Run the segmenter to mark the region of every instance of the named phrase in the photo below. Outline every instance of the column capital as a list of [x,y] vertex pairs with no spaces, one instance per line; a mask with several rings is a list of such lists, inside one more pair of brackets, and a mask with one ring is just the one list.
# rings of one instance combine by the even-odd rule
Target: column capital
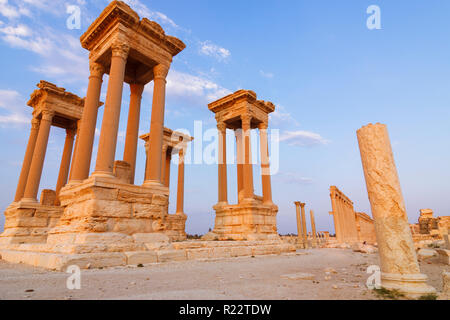
[[154,77],[154,79],[159,79],[166,80],[169,70],[169,67],[165,65],[161,64],[157,64],[153,69]]
[[243,114],[245,115],[241,115],[242,127],[243,130],[250,130],[251,128],[251,124],[252,116],[248,114]]
[[268,128],[268,123],[264,122],[262,122],[258,124],[258,129],[261,130],[267,130]]
[[168,147],[168,145],[163,142],[162,148],[163,152],[163,153],[167,153]]
[[105,72],[105,69],[103,65],[99,63],[91,61],[90,60],[89,66],[90,72],[90,76],[92,77],[96,77],[102,79],[103,76]]
[[42,120],[51,121],[52,121],[53,117],[55,113],[53,110],[43,110],[42,113]]
[[144,89],[145,85],[140,83],[132,83],[134,84],[130,84],[130,89],[131,95],[135,95],[139,97],[141,97]]
[[299,204],[302,209],[305,207],[306,203],[301,203],[300,201],[300,204]]
[[130,45],[125,41],[120,40],[116,40],[112,45],[111,47],[112,49],[112,57],[119,57],[125,60],[127,60],[130,49]]
[[225,122],[221,121],[217,123],[217,128],[221,133],[222,131],[222,133],[226,131],[227,126]]
[[72,127],[70,128],[66,128],[66,135],[69,137],[73,138],[76,134],[76,128]]
[[39,129],[40,122],[39,119],[38,119],[34,117],[33,117],[31,121],[31,128],[34,129]]

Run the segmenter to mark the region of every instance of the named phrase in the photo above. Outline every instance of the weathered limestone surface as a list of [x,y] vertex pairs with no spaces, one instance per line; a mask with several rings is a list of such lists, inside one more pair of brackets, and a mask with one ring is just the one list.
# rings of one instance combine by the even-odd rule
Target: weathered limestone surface
[[375,223],[382,275],[382,286],[388,289],[397,289],[413,297],[435,292],[435,289],[426,284],[427,276],[420,273],[411,233],[408,222],[406,211],[388,134],[386,126],[381,124],[369,125],[357,130],[358,140],[370,204]]

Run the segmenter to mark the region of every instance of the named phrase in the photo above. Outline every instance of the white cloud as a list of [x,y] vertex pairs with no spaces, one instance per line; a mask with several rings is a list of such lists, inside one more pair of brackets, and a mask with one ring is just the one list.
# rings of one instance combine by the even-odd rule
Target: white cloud
[[[25,37],[30,36],[32,32],[31,31],[26,25],[21,24],[16,27],[10,26],[0,28],[0,33],[2,33],[8,35],[20,37]],[[0,24],[1,26],[3,23]]]
[[18,92],[13,90],[0,90],[0,109],[6,111],[6,114],[0,114],[0,125],[11,125],[29,123],[31,117],[24,112],[29,111],[26,105],[24,100]]
[[262,70],[260,70],[260,75],[265,78],[270,79],[272,79],[274,76],[274,74],[269,72],[265,72]]
[[319,134],[307,131],[285,131],[280,137],[280,142],[285,142],[292,146],[298,146],[302,147],[305,146],[307,147],[317,145],[325,145],[331,142],[325,139]]
[[280,172],[274,176],[279,179],[284,183],[287,184],[303,184],[303,185],[307,184],[311,184],[313,183],[313,179],[312,178],[304,177],[300,175],[296,172]]
[[288,112],[284,106],[277,104],[274,112],[269,115],[270,119],[270,122],[275,125],[281,125],[292,124],[298,127],[299,123],[289,112]]
[[200,52],[201,54],[214,57],[219,60],[224,60],[230,57],[231,53],[229,50],[219,46],[215,44],[210,41],[206,41],[199,44],[201,45]]
[[171,70],[167,78],[167,95],[181,97],[183,98],[188,97],[200,98],[203,103],[209,103],[231,93],[231,91],[208,79],[173,70]]
[[0,0],[0,14],[9,19],[12,19],[17,18],[21,15],[18,8],[15,7],[10,5],[8,2],[8,0]]

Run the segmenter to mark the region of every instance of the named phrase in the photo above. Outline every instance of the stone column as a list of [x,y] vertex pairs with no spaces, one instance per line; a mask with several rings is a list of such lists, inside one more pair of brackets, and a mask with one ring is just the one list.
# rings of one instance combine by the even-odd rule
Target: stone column
[[317,247],[318,242],[317,241],[317,236],[315,222],[314,211],[312,210],[310,210],[310,217],[312,233],[313,241],[313,246]]
[[297,226],[298,238],[302,244],[303,242],[303,238],[302,225],[300,209],[300,202],[294,202],[294,203],[296,207],[296,216]]
[[161,156],[161,181],[163,185],[166,185],[166,178],[165,174],[166,166],[166,162],[168,146],[167,145],[163,143],[162,151]]
[[139,129],[140,112],[141,106],[142,95],[144,88],[144,84],[130,84],[130,101],[125,145],[123,160],[130,164],[131,174],[130,184],[134,184],[135,178],[135,171]]
[[60,205],[59,198],[59,192],[67,183],[71,159],[74,141],[76,130],[75,128],[66,129],[66,137],[60,167],[56,188],[55,193],[56,191],[55,205]]
[[90,74],[88,87],[78,134],[75,151],[73,158],[70,178],[70,182],[80,182],[88,178],[90,169],[92,154],[98,111],[100,104],[100,97],[103,78],[105,71],[102,65],[91,61],[90,64]]
[[23,201],[33,202],[37,202],[37,195],[39,187],[48,141],[50,130],[52,123],[54,112],[47,110],[43,110],[42,117],[40,123],[39,130],[33,155],[29,173],[24,194]]
[[260,135],[260,143],[261,165],[262,185],[263,203],[265,204],[272,205],[272,194],[271,185],[270,166],[269,159],[268,140],[267,133],[268,123],[260,123],[258,127]]
[[184,213],[184,150],[180,148],[179,155],[178,173],[177,194],[177,203],[176,214],[179,215],[183,215]]
[[17,202],[21,200],[24,194],[32,160],[38,134],[39,130],[39,119],[33,118],[31,122],[31,128],[26,151],[24,158],[20,175],[17,187],[14,201]]
[[306,220],[305,207],[305,203],[300,203],[301,210],[301,214],[302,220],[301,218],[302,224],[302,229],[303,239],[305,247],[306,248],[308,248],[307,233]]
[[238,203],[239,203],[243,200],[244,196],[243,191],[244,190],[243,183],[244,185],[243,179],[244,149],[243,138],[242,129],[236,129],[235,131],[236,143],[236,156],[237,166],[236,164],[237,170],[237,185],[238,199]]
[[154,86],[150,133],[149,137],[148,172],[148,179],[144,184],[161,184],[162,180],[161,173],[161,156],[163,139],[165,104],[166,82],[166,78],[170,67],[160,64],[154,67]]
[[172,151],[170,148],[166,154],[165,163],[165,171],[164,184],[168,189],[170,186],[170,175]]
[[381,285],[387,289],[397,289],[411,297],[417,297],[437,291],[426,284],[427,276],[420,273],[419,267],[402,194],[386,125],[379,124],[370,124],[358,130],[357,135],[368,195],[375,224],[377,240],[381,266]]
[[335,229],[335,233],[336,239],[338,242],[342,242],[342,234],[339,217],[338,210],[338,206],[337,204],[338,200],[336,195],[331,189],[331,193],[332,211]]
[[125,71],[129,50],[128,44],[121,42],[112,45],[112,53],[110,74],[108,83],[108,87],[104,113],[102,123],[97,156],[95,171],[92,175],[101,176],[105,176],[114,177],[113,173],[115,156],[118,132],[122,97]]
[[244,199],[253,201],[254,199],[253,171],[252,159],[251,154],[251,116],[247,115],[245,116],[241,116],[243,133],[244,147],[244,156],[243,175]]
[[77,127],[76,131],[75,144],[74,149],[72,155],[72,159],[69,174],[69,181],[72,180],[73,172],[73,167],[74,169],[73,163],[75,156],[77,152],[79,141],[79,135],[81,123],[81,119],[77,121],[77,123],[76,127]]
[[227,173],[226,150],[226,125],[224,122],[220,122],[217,124],[218,132],[218,162],[219,160],[218,167],[218,204],[224,205],[228,205],[227,190]]

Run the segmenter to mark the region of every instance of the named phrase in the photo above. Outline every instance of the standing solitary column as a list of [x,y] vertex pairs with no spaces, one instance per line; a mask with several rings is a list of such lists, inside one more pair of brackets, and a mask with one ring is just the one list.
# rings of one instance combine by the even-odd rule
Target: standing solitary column
[[296,207],[296,214],[297,226],[298,238],[303,244],[303,237],[302,226],[300,210],[300,202],[296,201],[298,202],[294,202],[294,203]]
[[267,133],[268,123],[259,123],[260,143],[261,165],[262,185],[263,203],[271,205],[272,204],[272,195],[271,185],[270,166],[269,159],[268,140]]
[[184,157],[185,159],[184,150],[180,148],[179,155],[178,174],[177,195],[177,204],[176,215],[180,215],[184,214]]
[[42,116],[40,123],[39,132],[37,137],[35,149],[33,155],[29,173],[25,190],[24,195],[23,201],[36,202],[37,200],[37,194],[39,187],[46,152],[50,130],[54,114],[54,111],[44,110]]
[[68,174],[69,174],[70,162],[72,154],[73,147],[75,134],[76,130],[76,128],[66,129],[66,137],[60,167],[56,188],[55,193],[56,191],[55,205],[60,205],[59,198],[59,193],[62,188],[67,184]]
[[306,248],[308,248],[307,233],[306,220],[305,207],[305,203],[300,203],[301,211],[302,220],[301,218],[302,224],[302,231],[303,239],[305,247]]
[[251,152],[251,116],[241,116],[243,133],[244,147],[244,156],[243,175],[244,199],[253,200],[254,198],[253,172]]
[[427,276],[420,273],[419,265],[417,259],[408,220],[392,150],[386,126],[382,124],[370,124],[358,130],[357,134],[368,195],[374,220],[381,265],[381,285],[387,289],[396,289],[412,297],[416,297],[435,292],[434,288],[426,284]]
[[25,189],[29,173],[33,155],[39,130],[39,119],[33,118],[31,122],[31,129],[26,151],[24,158],[16,192],[14,201],[16,202],[21,200],[24,194]]
[[90,75],[86,98],[77,138],[75,151],[73,157],[70,179],[71,182],[79,182],[88,179],[91,162],[92,154],[98,111],[100,104],[100,98],[103,75],[105,71],[102,65],[91,61],[90,64]]
[[135,178],[135,171],[137,150],[139,130],[140,111],[141,107],[142,93],[144,89],[144,85],[140,84],[130,84],[130,101],[125,145],[123,158],[125,162],[130,163],[131,174],[130,184],[134,184]]
[[243,191],[244,187],[243,186],[243,169],[244,159],[243,154],[244,156],[244,150],[242,129],[236,129],[235,131],[236,143],[236,154],[237,166],[236,164],[237,170],[237,186],[238,198],[238,202],[239,204],[242,200],[244,196]]
[[318,241],[317,243],[317,238],[315,222],[314,211],[312,210],[310,210],[310,217],[312,232],[313,242],[313,246],[316,247],[317,247]]
[[154,87],[152,109],[149,142],[148,165],[147,184],[151,183],[161,184],[163,177],[161,177],[161,156],[163,139],[165,104],[166,82],[166,78],[170,67],[160,64],[154,67]]
[[218,155],[219,159],[218,168],[218,203],[224,205],[228,205],[227,192],[227,173],[226,150],[226,125],[224,122],[220,122],[217,124],[218,132],[218,145],[219,143],[218,150]]
[[117,140],[120,115],[125,71],[129,49],[128,44],[120,42],[113,44],[112,49],[111,67],[104,113],[102,123],[95,171],[93,175],[108,176],[113,176],[113,168],[114,164]]

